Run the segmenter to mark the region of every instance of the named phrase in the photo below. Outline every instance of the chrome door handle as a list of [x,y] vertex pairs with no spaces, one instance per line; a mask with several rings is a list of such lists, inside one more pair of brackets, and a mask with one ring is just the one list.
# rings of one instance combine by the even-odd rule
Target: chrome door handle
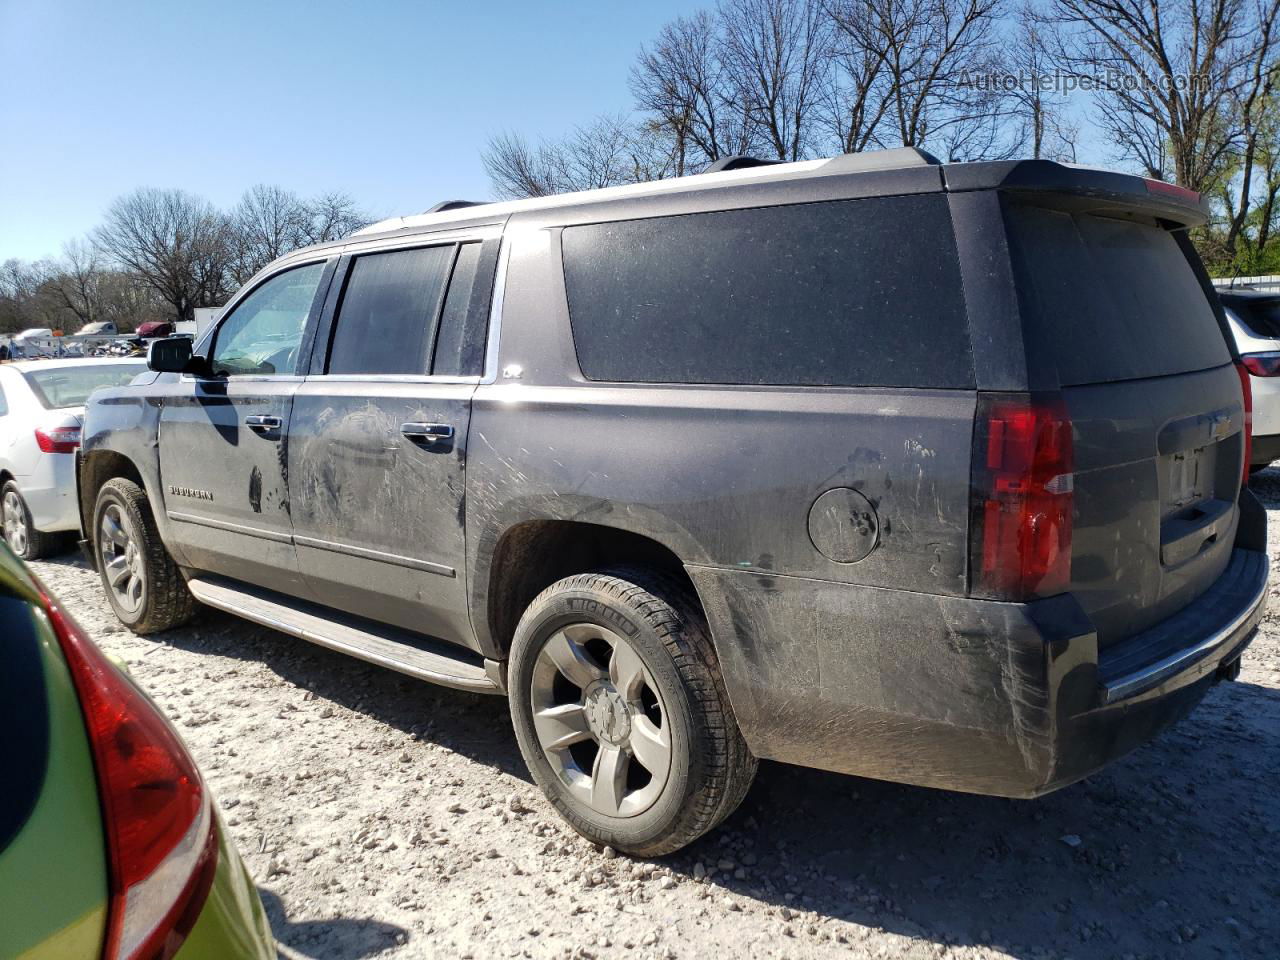
[[446,424],[410,422],[401,425],[400,430],[402,435],[416,442],[421,442],[428,445],[453,438],[455,433],[454,428]]
[[281,417],[268,415],[250,415],[245,418],[245,425],[256,432],[263,433],[277,431],[281,429],[283,425],[283,421]]

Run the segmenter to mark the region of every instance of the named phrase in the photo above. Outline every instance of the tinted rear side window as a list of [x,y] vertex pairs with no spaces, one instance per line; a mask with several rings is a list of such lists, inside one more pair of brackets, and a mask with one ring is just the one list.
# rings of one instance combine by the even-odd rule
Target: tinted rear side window
[[1190,372],[1230,362],[1230,354],[1218,321],[1191,267],[1171,234],[1160,228],[1135,222],[1024,206],[1010,206],[1006,213],[1027,338],[1055,361],[1062,385],[1100,383]]
[[450,245],[363,255],[354,259],[338,311],[327,371],[331,374],[426,375],[443,292],[455,248]]
[[466,243],[459,248],[440,322],[432,368],[433,375],[479,375],[483,356],[479,337],[470,308],[476,279],[481,247],[480,243]]
[[973,372],[954,236],[945,197],[934,195],[868,199],[740,210],[570,227],[563,232],[564,264],[572,328],[581,369],[589,379],[605,381],[972,388]]

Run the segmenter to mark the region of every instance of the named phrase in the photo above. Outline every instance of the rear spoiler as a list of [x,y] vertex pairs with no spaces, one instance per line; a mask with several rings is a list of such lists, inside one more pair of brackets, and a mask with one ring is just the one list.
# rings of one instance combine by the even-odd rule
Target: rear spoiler
[[1203,225],[1209,218],[1208,204],[1199,193],[1166,182],[1092,168],[1078,167],[1045,160],[1023,160],[970,163],[942,166],[945,188],[951,192],[995,189],[1076,198],[1105,207],[1141,211],[1185,228]]

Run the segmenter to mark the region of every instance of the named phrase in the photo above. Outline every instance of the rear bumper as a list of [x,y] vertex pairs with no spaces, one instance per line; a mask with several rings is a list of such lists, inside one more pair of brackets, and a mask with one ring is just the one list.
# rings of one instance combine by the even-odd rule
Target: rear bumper
[[1093,626],[1073,597],[1066,595],[1028,604],[1001,603],[702,567],[689,568],[708,614],[731,701],[747,742],[757,756],[863,776],[985,794],[1031,798],[1084,777],[1147,740],[1194,708],[1215,680],[1238,660],[1263,614],[1268,569],[1266,554],[1237,548],[1226,572],[1209,591],[1169,620],[1100,653]]
[[34,526],[42,532],[61,532],[79,529],[79,519],[76,494],[75,457],[70,454],[51,453],[40,456],[32,473],[17,480],[21,493],[29,508]]

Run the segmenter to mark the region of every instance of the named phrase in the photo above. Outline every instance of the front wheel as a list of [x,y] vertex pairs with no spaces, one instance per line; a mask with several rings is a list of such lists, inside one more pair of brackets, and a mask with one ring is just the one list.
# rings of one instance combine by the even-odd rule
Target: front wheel
[[135,633],[147,634],[174,628],[188,621],[194,613],[196,602],[159,536],[146,495],[138,485],[126,478],[112,478],[100,488],[94,509],[93,532],[97,563],[107,598],[118,619]]
[[680,849],[720,823],[742,802],[758,766],[736,725],[702,613],[684,588],[645,571],[623,570],[573,576],[555,583],[533,601],[517,627],[508,668],[512,718],[521,752],[536,782],[565,819],[588,840],[640,856],[657,856]]

